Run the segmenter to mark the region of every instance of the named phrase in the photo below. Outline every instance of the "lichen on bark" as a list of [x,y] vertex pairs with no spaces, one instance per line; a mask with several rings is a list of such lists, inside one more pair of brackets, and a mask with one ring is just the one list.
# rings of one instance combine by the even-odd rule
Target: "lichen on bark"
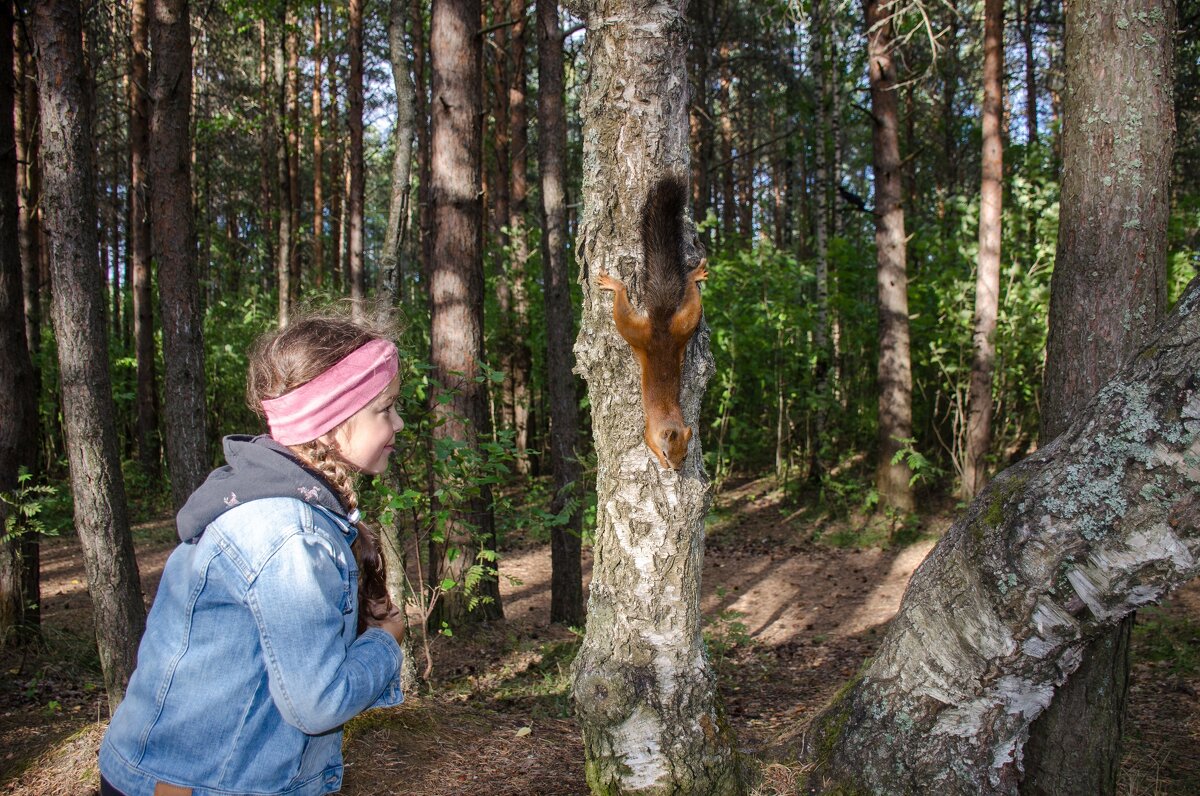
[[1023,772],[1023,755],[1031,723],[1049,704],[1055,689],[1079,666],[1084,649],[1132,611],[1200,573],[1200,314],[1194,312],[1200,293],[1200,280],[1193,283],[1157,335],[1078,415],[1074,424],[1050,445],[1001,474],[976,499],[917,570],[877,655],[859,680],[808,726],[799,754],[812,768],[807,787],[815,793],[858,788],[871,793],[1017,794]]

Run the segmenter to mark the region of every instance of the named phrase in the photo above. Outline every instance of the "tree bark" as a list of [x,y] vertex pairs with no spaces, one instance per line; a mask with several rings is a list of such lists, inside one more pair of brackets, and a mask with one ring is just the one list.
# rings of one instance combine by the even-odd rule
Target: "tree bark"
[[396,92],[397,108],[395,124],[395,153],[393,158],[391,192],[387,230],[380,262],[383,285],[390,295],[392,305],[399,304],[402,298],[404,277],[401,260],[409,212],[409,198],[411,191],[411,168],[416,121],[415,90],[409,70],[409,61],[404,39],[409,0],[391,0],[388,24],[388,32],[392,74]]
[[149,32],[147,21],[147,0],[134,0],[131,9],[131,88],[129,120],[130,174],[130,215],[129,266],[132,270],[133,330],[137,367],[136,405],[137,411],[138,462],[149,478],[158,479],[160,472],[161,451],[159,436],[159,412],[154,329],[151,261],[151,226],[147,167],[149,154],[150,90],[148,58]]
[[352,312],[357,317],[363,317],[365,296],[364,223],[365,184],[364,180],[363,121],[363,0],[349,0],[349,72],[347,84],[349,140],[349,189],[346,203],[348,210],[348,246],[349,292],[352,302]]
[[[587,287],[582,326],[575,347],[577,370],[588,383],[596,451],[598,504],[594,567],[589,600],[587,633],[573,665],[573,695],[584,738],[587,778],[593,793],[722,794],[742,792],[740,765],[731,731],[721,714],[712,671],[704,655],[699,598],[704,526],[710,495],[697,435],[680,471],[662,469],[645,445],[639,367],[627,343],[617,333],[606,293]],[[644,284],[640,220],[650,185],[667,174],[687,175],[689,86],[686,76],[687,29],[685,0],[648,5],[622,0],[592,0],[578,5],[588,25],[585,54],[589,69],[579,101],[584,124],[583,201],[577,246],[584,284],[603,271],[633,286],[636,301]],[[683,418],[695,429],[705,385],[714,370],[707,326],[702,322],[686,350],[680,395]],[[683,241],[689,263],[700,260],[693,231]]]
[[[40,349],[41,328],[40,279],[41,248],[40,195],[40,116],[38,108],[36,78],[36,66],[33,61],[25,25],[18,24],[15,38],[17,53],[15,65],[18,93],[15,99],[14,121],[19,201],[19,228],[23,299],[23,313],[25,320],[25,338],[31,360],[35,357]],[[35,394],[41,394],[41,372],[34,369]]]
[[285,20],[285,43],[287,59],[287,74],[284,95],[284,105],[286,113],[286,134],[290,224],[289,263],[291,296],[290,302],[294,304],[300,297],[302,289],[301,259],[298,244],[301,202],[300,195],[300,145],[299,38],[299,20],[295,8],[289,4]]
[[538,149],[543,221],[542,252],[547,348],[547,379],[550,396],[550,454],[555,490],[550,510],[555,515],[572,505],[566,523],[551,529],[551,621],[573,626],[584,622],[581,562],[582,503],[581,469],[578,462],[579,424],[576,380],[572,370],[571,340],[574,329],[567,261],[566,194],[566,117],[564,101],[563,42],[556,0],[537,0],[538,80]]
[[314,284],[319,288],[324,286],[325,270],[324,254],[325,204],[323,185],[324,170],[323,89],[322,65],[323,61],[322,22],[323,12],[321,2],[317,0],[313,14],[313,83],[311,97],[311,107],[313,131],[313,223],[312,227],[313,243],[313,270]]
[[54,284],[52,303],[62,389],[62,404],[77,531],[81,543],[89,591],[93,601],[98,649],[111,710],[120,702],[135,662],[135,650],[144,626],[144,610],[127,517],[125,492],[119,464],[103,311],[104,298],[97,257],[96,212],[90,130],[90,114],[82,52],[82,25],[78,3],[45,1],[32,5],[32,35],[37,55],[43,132],[44,202]]
[[[1085,1],[1066,3],[1066,90],[1064,98],[1059,242],[1051,288],[1050,321],[1040,435],[1045,445],[1071,424],[1081,404],[1090,399],[1126,358],[1144,345],[1165,309],[1167,229],[1174,122],[1172,87],[1175,4],[1103,4]],[[1025,789],[1031,793],[1114,794],[1128,671],[1128,622],[1096,640],[1084,656],[1084,663],[1056,693],[1049,709],[1033,730]]]
[[987,455],[991,447],[993,403],[992,389],[995,355],[994,336],[997,322],[1001,244],[1003,177],[1002,125],[1004,0],[986,0],[984,14],[984,47],[982,127],[982,171],[978,261],[976,281],[972,363],[969,388],[964,462],[960,496],[968,502],[981,490],[987,479]]
[[[898,612],[872,662],[805,731],[801,761],[813,765],[806,788],[816,792],[1010,794],[1031,792],[1021,782],[1030,727],[1054,697],[1056,687],[1076,671],[1088,645],[1107,636],[1131,612],[1200,574],[1200,405],[1195,376],[1200,366],[1200,280],[1195,280],[1159,332],[1077,415],[1067,432],[992,480],[914,574]],[[1083,792],[1072,785],[1058,793]]]
[[259,68],[260,184],[259,188],[260,204],[258,211],[259,224],[266,247],[266,260],[270,263],[275,262],[275,242],[268,230],[274,230],[277,222],[275,217],[274,194],[272,188],[274,169],[274,147],[277,130],[274,95],[272,88],[271,54],[273,50],[269,45],[268,20],[264,17],[259,20],[259,41],[260,49]]
[[836,181],[836,165],[831,163],[833,151],[830,120],[832,101],[832,84],[836,77],[825,55],[826,36],[832,38],[832,17],[829,4],[815,3],[813,7],[812,63],[814,73],[820,82],[821,90],[816,109],[817,145],[815,149],[815,184],[814,188],[816,255],[816,311],[814,335],[815,359],[814,373],[816,410],[808,476],[810,482],[819,484],[825,471],[823,448],[828,442],[828,415],[831,397],[829,378],[832,352],[829,343],[829,260],[828,249],[833,192],[832,188]]
[[530,437],[530,389],[532,357],[529,345],[529,299],[526,287],[526,268],[529,255],[525,222],[527,203],[528,134],[526,104],[526,0],[510,0],[509,11],[513,24],[509,31],[511,64],[508,72],[509,178],[509,203],[507,220],[511,252],[508,279],[512,287],[512,312],[509,319],[510,332],[512,397],[517,471],[522,474],[530,473],[530,460],[527,453]]
[[187,0],[154,0],[150,35],[155,56],[152,76],[153,108],[150,137],[150,163],[152,240],[159,271],[159,295],[163,342],[166,445],[174,506],[178,509],[207,476],[211,468],[207,445],[203,329],[196,265],[190,166],[191,62],[191,32]]
[[[14,73],[14,11],[12,3],[0,3],[0,416],[5,419],[0,425],[0,494],[17,489],[20,466],[35,469],[38,421],[33,367],[27,347],[18,224],[17,155],[14,121],[14,109],[19,95]],[[0,543],[0,649],[13,640],[20,642],[38,638],[40,613],[36,608],[40,598],[37,581],[27,583],[24,548],[37,544],[37,539],[18,537]],[[9,506],[0,500],[0,536],[4,535],[3,529]]]
[[273,81],[271,87],[274,99],[276,188],[278,207],[275,271],[278,290],[277,320],[280,327],[286,327],[290,321],[291,309],[296,292],[291,265],[294,240],[291,175],[289,136],[290,136],[287,65],[288,17],[287,0],[277,6],[279,29],[273,45]]
[[878,306],[879,320],[878,400],[879,422],[876,486],[881,506],[907,512],[913,509],[909,467],[903,462],[892,463],[895,455],[912,435],[911,406],[912,383],[909,341],[906,259],[906,241],[902,200],[902,165],[899,149],[896,75],[892,51],[893,23],[891,6],[884,7],[879,0],[864,0],[867,35],[873,130],[872,138],[874,163]]
[[415,77],[415,96],[418,178],[418,191],[417,226],[419,233],[419,244],[421,271],[421,279],[427,298],[433,248],[432,221],[433,217],[430,192],[431,159],[430,124],[426,71],[427,38],[424,27],[423,0],[412,0],[412,13],[413,72]]
[[[442,389],[453,391],[449,403],[435,402],[435,410],[445,422],[435,427],[435,440],[446,440],[478,452],[479,439],[491,436],[485,386],[477,381],[483,356],[483,292],[481,175],[481,101],[480,0],[433,0],[430,47],[432,83],[431,197],[433,206],[434,240],[431,282],[431,337],[433,376]],[[479,496],[469,500],[464,516],[451,515],[444,532],[444,544],[431,539],[430,556],[431,583],[447,578],[463,584],[467,569],[474,564],[482,542],[495,551],[495,532],[490,490],[485,484]],[[443,621],[453,624],[502,617],[498,585],[492,577],[479,584],[479,594],[491,599],[470,608],[463,589],[455,589],[439,600],[430,619],[436,628]],[[460,551],[457,557],[447,554],[452,548]]]

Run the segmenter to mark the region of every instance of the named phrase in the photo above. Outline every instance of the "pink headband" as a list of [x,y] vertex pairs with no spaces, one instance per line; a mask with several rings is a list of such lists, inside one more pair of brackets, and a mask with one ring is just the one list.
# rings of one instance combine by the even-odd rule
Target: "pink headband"
[[272,436],[280,444],[291,445],[312,441],[326,433],[367,405],[385,389],[398,372],[398,352],[391,341],[376,339],[360,347],[312,380],[276,398],[264,400],[262,404]]

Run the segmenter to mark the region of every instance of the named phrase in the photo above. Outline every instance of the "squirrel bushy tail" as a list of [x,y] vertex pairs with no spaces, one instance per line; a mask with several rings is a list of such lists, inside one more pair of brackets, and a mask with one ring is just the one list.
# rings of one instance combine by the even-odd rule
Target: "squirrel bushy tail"
[[686,200],[686,182],[678,176],[672,175],[659,179],[649,190],[642,218],[642,233],[646,280],[642,295],[642,305],[651,318],[660,317],[668,319],[673,315],[682,300],[687,279],[687,272],[682,250],[683,226],[683,212]]

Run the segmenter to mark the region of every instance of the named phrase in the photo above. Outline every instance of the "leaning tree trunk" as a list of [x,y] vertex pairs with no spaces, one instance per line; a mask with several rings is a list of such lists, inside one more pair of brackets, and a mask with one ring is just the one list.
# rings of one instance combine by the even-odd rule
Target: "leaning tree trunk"
[[1031,724],[1049,706],[1057,687],[1077,670],[1089,644],[1105,637],[1131,612],[1200,574],[1200,389],[1200,280],[1194,281],[1158,336],[1082,409],[1068,431],[1027,459],[1003,472],[982,492],[914,574],[898,613],[872,662],[806,731],[802,760],[813,765],[808,788],[818,792],[1000,794],[1030,792],[1020,783]]
[[[14,106],[20,96],[14,78],[13,36],[14,19],[12,3],[4,3],[0,8],[0,416],[5,419],[0,425],[0,492],[9,492],[17,488],[19,468],[23,465],[32,469],[35,465],[38,425],[34,373],[27,346],[18,225],[17,154],[14,125]],[[27,592],[26,584],[24,551],[37,543],[37,539],[16,537],[0,541],[0,649],[10,640],[23,641],[38,638],[40,612],[36,610],[39,594]],[[10,507],[0,500],[0,537],[4,536],[4,522]]]
[[[589,285],[576,347],[577,370],[588,382],[597,457],[597,527],[586,636],[573,665],[573,693],[584,738],[588,782],[594,793],[720,794],[741,792],[741,778],[731,730],[723,720],[701,636],[700,589],[705,518],[710,496],[697,435],[680,471],[662,469],[643,441],[644,422],[638,363],[613,324],[611,300]],[[580,100],[584,128],[583,199],[577,250],[585,285],[602,270],[640,289],[644,284],[640,220],[650,185],[667,174],[688,175],[688,81],[686,75],[686,0],[649,5],[621,0],[594,0],[580,5],[588,26],[586,54],[590,69]],[[684,418],[695,429],[705,384],[714,370],[707,326],[702,324],[686,350],[680,399]],[[694,233],[689,232],[685,247],[691,264],[699,259]]]
[[867,35],[873,133],[877,267],[879,350],[878,370],[879,418],[876,488],[882,505],[904,511],[912,511],[913,505],[907,464],[892,461],[911,434],[911,400],[912,388],[907,299],[906,244],[902,198],[902,165],[899,149],[896,73],[893,55],[893,5],[886,5],[884,0],[864,0]]
[[[434,402],[441,421],[434,429],[435,443],[467,446],[474,454],[490,431],[484,384],[478,378],[483,357],[483,294],[480,113],[481,101],[480,0],[433,0],[431,29],[432,89],[431,193],[434,243],[431,270],[431,339],[433,375],[441,388],[453,391],[448,403]],[[483,542],[495,551],[495,537],[490,488],[484,483],[478,496],[467,501],[465,516],[452,514],[445,523],[443,540],[430,540],[430,582],[448,579],[463,585]],[[494,578],[486,578],[473,596],[490,598],[474,605],[463,589],[454,589],[441,598],[430,617],[433,625],[502,617],[498,584]]]
[[136,647],[144,627],[145,614],[126,511],[126,495],[120,469],[103,310],[105,298],[98,261],[97,225],[90,131],[90,115],[82,47],[82,24],[78,2],[45,0],[32,5],[32,37],[36,48],[43,130],[44,202],[53,280],[52,307],[62,390],[62,407],[74,505],[75,525],[81,543],[89,591],[93,602],[98,649],[111,710],[117,708],[134,667]]
[[982,172],[978,260],[976,280],[972,365],[970,376],[965,450],[960,496],[969,501],[982,489],[987,477],[987,454],[991,446],[993,405],[992,389],[995,355],[994,340],[998,310],[1003,186],[1002,121],[1004,0],[986,0],[983,79],[984,95],[982,114]]
[[572,625],[584,622],[581,562],[582,502],[581,469],[578,460],[579,418],[575,376],[572,372],[571,340],[573,321],[567,259],[566,188],[566,128],[563,69],[563,39],[556,0],[537,0],[538,78],[538,151],[543,220],[542,250],[547,354],[547,375],[551,417],[550,448],[554,485],[551,513],[559,514],[570,501],[575,504],[566,523],[551,529],[551,621]]
[[158,268],[160,311],[163,335],[165,434],[173,502],[178,509],[207,476],[211,463],[207,448],[203,336],[203,320],[198,283],[192,207],[190,126],[191,92],[191,32],[187,0],[154,0],[150,32],[154,56],[152,79],[153,104],[150,159],[152,241]]
[[[1126,358],[1145,343],[1164,310],[1166,298],[1166,259],[1170,176],[1174,137],[1172,47],[1175,11],[1172,1],[1116,4],[1082,1],[1066,3],[1066,86],[1063,123],[1063,167],[1059,241],[1051,290],[1050,322],[1040,438],[1045,445],[1069,425],[1079,405],[1090,399]],[[1109,794],[1115,792],[1128,669],[1127,643],[1132,619],[1089,649],[1079,670],[1055,695],[1051,708],[1033,730],[1026,788],[1029,793]]]

